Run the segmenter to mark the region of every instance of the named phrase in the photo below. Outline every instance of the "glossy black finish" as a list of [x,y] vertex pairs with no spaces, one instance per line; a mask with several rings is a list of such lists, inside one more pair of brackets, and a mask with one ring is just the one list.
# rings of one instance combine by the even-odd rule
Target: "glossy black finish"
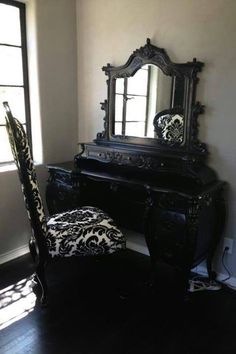
[[80,195],[78,175],[76,170],[74,167],[74,161],[63,163],[58,166],[58,164],[49,166],[50,173],[47,186],[46,193],[46,198],[48,210],[50,214],[59,213],[63,211],[73,209],[80,205]]
[[[219,240],[225,220],[225,209],[223,197],[225,183],[217,181],[204,185],[197,184],[194,180],[189,178],[170,174],[161,176],[161,173],[139,169],[133,169],[113,164],[97,161],[93,158],[86,158],[79,156],[77,162],[78,168],[73,168],[71,163],[48,166],[50,175],[46,196],[49,210],[52,213],[71,208],[77,199],[77,204],[100,206],[106,211],[117,221],[119,225],[145,234],[154,270],[158,270],[158,264],[165,264],[172,267],[186,283],[190,269],[207,257],[209,276],[213,277],[211,262],[215,248]],[[76,182],[72,182],[77,175]],[[70,185],[64,181],[71,181]]]
[[[101,104],[105,114],[104,132],[98,134],[96,140],[91,143],[81,144],[82,152],[74,157],[74,163],[52,165],[48,166],[50,175],[47,190],[47,200],[49,211],[54,212],[72,208],[74,204],[93,205],[98,206],[109,212],[120,225],[132,230],[144,233],[150,254],[154,277],[164,267],[174,270],[185,288],[191,268],[206,258],[209,276],[213,279],[215,275],[211,268],[211,264],[215,249],[221,236],[225,222],[225,214],[224,191],[226,187],[225,183],[218,180],[216,173],[206,164],[207,150],[206,145],[199,142],[198,137],[197,117],[203,110],[203,106],[195,100],[196,96],[197,74],[202,69],[203,63],[194,60],[184,64],[176,64],[171,62],[165,50],[155,47],[147,39],[147,44],[134,52],[130,57],[125,65],[118,67],[113,67],[109,64],[103,69],[108,76],[108,100]],[[177,91],[184,86],[184,104],[180,111],[178,107],[171,107],[176,112],[184,115],[184,143],[180,145],[166,143],[160,139],[140,138],[113,135],[115,104],[115,82],[116,78],[132,76],[143,64],[155,64],[167,75],[173,76],[178,84],[174,87]],[[181,96],[180,92],[174,92],[174,102],[180,102]]]
[[[198,61],[194,58],[192,62],[178,64],[172,62],[164,49],[154,46],[147,38],[147,43],[142,47],[134,51],[124,65],[117,67],[112,66],[108,64],[102,68],[108,77],[107,83],[108,85],[108,99],[102,103],[102,108],[105,112],[104,123],[104,131],[97,134],[96,144],[102,144],[111,142],[118,144],[131,144],[149,147],[150,151],[155,150],[159,150],[163,153],[175,152],[188,159],[204,159],[207,154],[207,148],[205,144],[199,142],[198,137],[198,128],[197,119],[199,114],[203,113],[204,107],[198,102],[196,102],[196,89],[198,81],[197,74],[201,71],[204,64]],[[172,77],[172,81],[176,83],[173,88],[172,99],[176,108],[180,100],[179,96],[183,96],[183,107],[181,106],[184,117],[184,135],[183,144],[179,145],[171,146],[164,140],[151,138],[142,138],[119,135],[114,135],[115,105],[115,83],[117,78],[124,78],[132,76],[145,64],[153,64],[160,68],[164,74]],[[165,107],[168,108],[175,108],[173,107]]]

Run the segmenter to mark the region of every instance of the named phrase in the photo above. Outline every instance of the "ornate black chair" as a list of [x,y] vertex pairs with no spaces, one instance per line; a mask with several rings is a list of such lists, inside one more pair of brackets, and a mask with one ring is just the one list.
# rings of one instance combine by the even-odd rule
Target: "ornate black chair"
[[15,162],[17,166],[27,211],[29,219],[31,224],[32,232],[29,243],[29,248],[36,267],[34,278],[37,288],[41,291],[37,291],[39,302],[44,305],[47,301],[47,284],[45,276],[45,267],[49,260],[53,258],[76,256],[93,256],[109,254],[125,248],[125,240],[123,235],[114,222],[106,213],[99,209],[91,206],[86,206],[54,215],[50,218],[46,218],[38,187],[35,170],[32,158],[31,151],[25,131],[22,125],[12,114],[7,102],[3,103],[6,113],[6,125],[10,143]]

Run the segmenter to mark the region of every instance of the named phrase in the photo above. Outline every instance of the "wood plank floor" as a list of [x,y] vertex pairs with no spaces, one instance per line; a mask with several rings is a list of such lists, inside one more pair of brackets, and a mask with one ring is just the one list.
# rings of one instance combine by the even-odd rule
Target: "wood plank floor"
[[[4,323],[2,309],[8,309],[7,314],[11,313],[12,323],[5,321],[5,328],[0,329],[0,354],[7,354],[61,354],[196,354],[208,354],[212,353],[227,354],[236,353],[235,331],[236,327],[236,292],[226,288],[220,291],[202,292],[192,294],[187,302],[181,303],[176,300],[174,290],[164,292],[161,282],[155,290],[149,286],[149,258],[135,252],[127,250],[125,252],[98,260],[86,258],[59,262],[49,266],[48,271],[50,295],[49,306],[43,309],[25,304],[29,296],[31,305],[34,298],[29,289],[27,281],[33,270],[30,258],[26,256],[0,267],[0,297],[2,301],[2,308],[0,312],[0,318]],[[16,306],[19,301],[23,301],[19,307],[25,316],[19,320],[20,313]]]

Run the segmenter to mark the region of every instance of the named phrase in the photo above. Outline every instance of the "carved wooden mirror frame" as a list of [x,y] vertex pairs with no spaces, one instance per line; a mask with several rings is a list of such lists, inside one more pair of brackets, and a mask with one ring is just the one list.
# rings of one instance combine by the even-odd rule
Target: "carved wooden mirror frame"
[[[108,89],[108,99],[101,103],[101,108],[105,111],[104,124],[104,131],[97,134],[96,144],[128,144],[129,146],[144,147],[153,149],[168,153],[177,153],[183,156],[188,155],[203,157],[207,154],[207,150],[206,145],[198,140],[198,126],[197,119],[199,114],[203,113],[205,107],[196,101],[196,88],[198,81],[197,75],[201,70],[204,64],[198,61],[194,58],[192,62],[182,63],[177,64],[172,62],[164,49],[153,46],[148,38],[146,44],[139,49],[135,50],[124,65],[117,67],[112,66],[108,64],[102,68],[102,69],[108,77],[107,83]],[[184,79],[184,98],[183,103],[184,125],[183,129],[184,143],[180,145],[163,144],[163,142],[156,138],[138,137],[119,135],[113,135],[113,128],[115,113],[115,86],[117,78],[124,78],[132,76],[145,64],[153,64],[160,68],[164,74],[173,77]]]

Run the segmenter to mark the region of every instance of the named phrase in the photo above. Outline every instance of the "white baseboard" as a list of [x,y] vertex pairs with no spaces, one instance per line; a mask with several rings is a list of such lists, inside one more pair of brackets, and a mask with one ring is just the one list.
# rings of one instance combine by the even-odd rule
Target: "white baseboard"
[[2,254],[0,254],[0,264],[2,264],[12,260],[18,257],[22,256],[30,251],[29,250],[28,244],[27,244],[18,248]]

